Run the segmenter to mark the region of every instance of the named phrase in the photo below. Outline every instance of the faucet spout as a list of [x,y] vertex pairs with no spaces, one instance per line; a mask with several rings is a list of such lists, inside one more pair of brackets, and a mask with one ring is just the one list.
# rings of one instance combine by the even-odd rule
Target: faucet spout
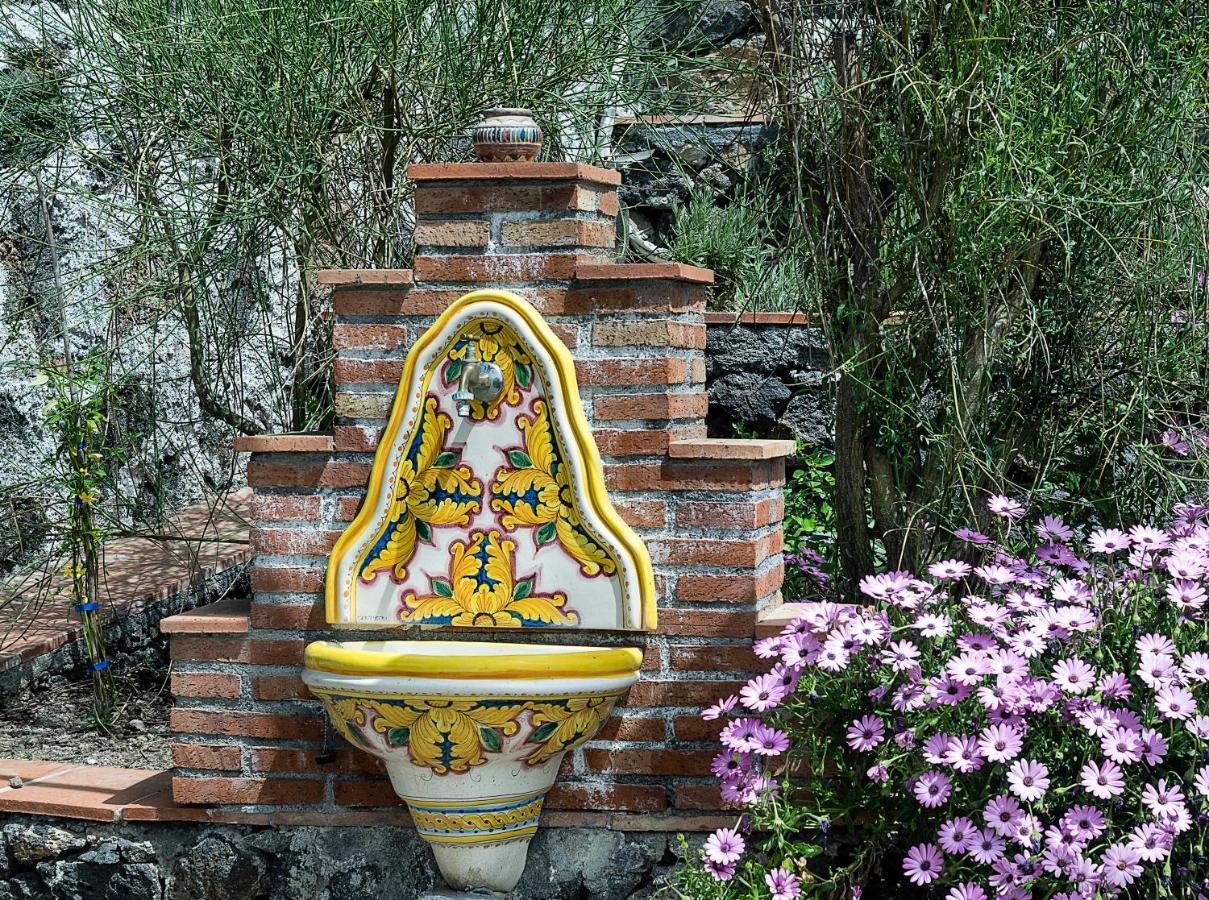
[[488,404],[496,400],[503,391],[503,372],[496,363],[479,359],[475,341],[469,341],[457,390],[452,395],[458,416],[469,419],[471,412],[471,403],[476,400],[484,404]]

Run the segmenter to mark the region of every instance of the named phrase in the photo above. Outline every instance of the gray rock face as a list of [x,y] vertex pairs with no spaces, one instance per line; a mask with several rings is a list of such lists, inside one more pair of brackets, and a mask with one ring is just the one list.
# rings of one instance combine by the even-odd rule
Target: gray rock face
[[740,0],[704,0],[691,9],[679,10],[668,19],[664,27],[664,35],[674,40],[679,39],[686,41],[690,46],[710,45],[716,47],[722,46],[737,36],[750,31],[756,24],[755,17],[749,4]]
[[663,835],[629,835],[619,832],[594,830],[542,829],[531,845],[526,870],[515,892],[516,896],[528,900],[559,900],[572,897],[588,900],[626,900],[642,885],[650,880],[656,865],[666,851],[667,837]]
[[711,325],[707,330],[706,371],[710,400],[708,423],[712,436],[732,436],[736,425],[798,439],[813,445],[830,446],[834,408],[830,388],[824,377],[829,361],[824,335],[816,328],[769,325],[739,326]]
[[207,835],[174,861],[172,868],[172,881],[171,900],[251,900],[266,893],[268,885],[267,867],[260,854],[220,835]]
[[21,865],[31,865],[43,860],[60,856],[70,851],[80,849],[87,845],[85,840],[69,831],[48,824],[34,824],[30,825],[8,824],[3,827],[4,842],[14,861]]

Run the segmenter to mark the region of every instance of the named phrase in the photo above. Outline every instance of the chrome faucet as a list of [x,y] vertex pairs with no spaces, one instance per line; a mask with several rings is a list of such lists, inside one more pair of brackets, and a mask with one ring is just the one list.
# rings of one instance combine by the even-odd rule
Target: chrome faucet
[[494,400],[503,392],[503,372],[496,363],[479,361],[476,344],[472,339],[468,343],[457,391],[452,395],[455,402],[458,415],[464,418],[469,418],[471,401],[476,400],[486,404]]

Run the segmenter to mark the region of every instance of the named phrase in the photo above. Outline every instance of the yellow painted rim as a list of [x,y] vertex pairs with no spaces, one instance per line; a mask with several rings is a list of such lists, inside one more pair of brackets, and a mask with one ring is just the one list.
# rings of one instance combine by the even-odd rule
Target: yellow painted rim
[[[641,621],[636,629],[651,632],[657,629],[657,607],[652,564],[645,544],[614,510],[603,479],[603,466],[581,403],[573,359],[568,349],[531,305],[514,293],[495,289],[484,289],[467,293],[450,305],[415,343],[408,353],[384,435],[398,433],[407,404],[405,388],[413,378],[418,359],[449,322],[467,306],[479,301],[495,301],[515,312],[523,319],[554,362],[563,401],[571,421],[571,432],[585,465],[589,501],[599,518],[627,552],[637,579],[641,608]],[[370,527],[373,517],[373,506],[364,502],[356,517],[336,542],[331,554],[326,579],[325,611],[328,623],[338,623],[339,593],[337,562],[351,545]],[[376,452],[365,497],[377,497],[386,476],[385,471],[392,447],[389,441],[381,441]]]
[[511,644],[499,643],[500,652],[491,654],[467,654],[461,651],[467,644],[457,641],[422,642],[425,647],[441,648],[439,653],[390,653],[383,650],[364,650],[337,642],[319,641],[307,645],[305,652],[305,667],[311,670],[341,675],[401,676],[458,679],[505,679],[600,678],[635,674],[641,666],[642,652],[635,648],[577,648],[572,652],[539,652],[509,653],[507,648],[563,649],[558,645]]

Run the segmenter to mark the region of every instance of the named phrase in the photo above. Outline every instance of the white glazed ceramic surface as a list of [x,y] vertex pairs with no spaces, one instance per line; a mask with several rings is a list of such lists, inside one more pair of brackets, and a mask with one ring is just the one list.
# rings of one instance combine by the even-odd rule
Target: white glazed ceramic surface
[[[510,891],[523,871],[528,843],[537,828],[543,798],[555,780],[566,751],[590,739],[637,675],[637,653],[633,672],[600,676],[514,677],[510,662],[517,653],[551,657],[556,665],[599,648],[463,642],[455,652],[446,641],[436,653],[432,642],[361,642],[344,646],[368,669],[389,668],[393,663],[418,671],[440,666],[442,658],[460,671],[481,667],[481,677],[443,677],[436,673],[397,675],[384,671],[362,674],[327,672],[308,667],[302,679],[321,700],[335,725],[351,743],[383,759],[395,790],[407,803],[420,835],[431,844],[443,877],[453,888]],[[492,674],[505,667],[508,674]]]
[[[513,308],[495,300],[479,300],[448,319],[418,355],[396,397],[399,427],[384,434],[376,463],[384,472],[378,492],[366,500],[372,511],[363,525],[355,521],[333,555],[334,578],[329,585],[329,621],[364,627],[415,623],[481,627],[605,629],[643,629],[643,580],[635,556],[597,512],[603,490],[599,460],[584,456],[575,437],[582,415],[568,407],[560,365]],[[499,362],[505,374],[504,394],[494,404],[473,403],[470,417],[459,416],[452,396],[468,342],[474,340],[481,359]]]

